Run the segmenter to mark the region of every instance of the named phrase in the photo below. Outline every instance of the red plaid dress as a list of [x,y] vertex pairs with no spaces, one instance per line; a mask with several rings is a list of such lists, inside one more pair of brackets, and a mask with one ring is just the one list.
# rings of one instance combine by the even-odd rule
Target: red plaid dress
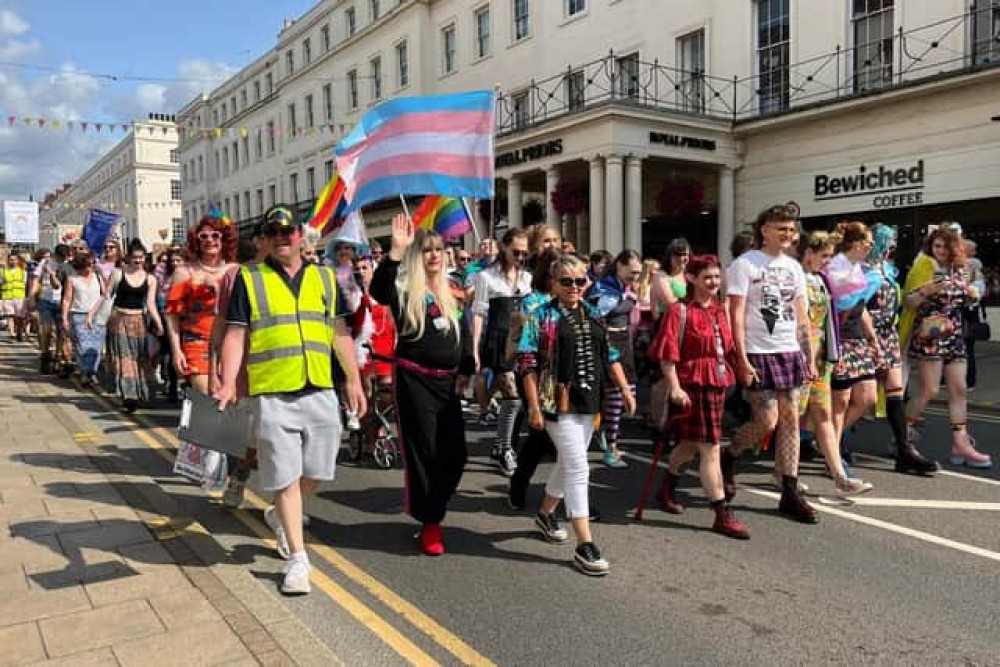
[[727,388],[735,383],[733,357],[735,351],[731,331],[724,307],[714,301],[707,306],[691,301],[685,302],[686,320],[683,335],[683,349],[680,344],[681,307],[677,303],[665,314],[663,323],[651,348],[651,357],[674,363],[679,383],[691,400],[690,407],[671,421],[678,438],[683,441],[706,443],[720,443],[722,438],[722,419]]

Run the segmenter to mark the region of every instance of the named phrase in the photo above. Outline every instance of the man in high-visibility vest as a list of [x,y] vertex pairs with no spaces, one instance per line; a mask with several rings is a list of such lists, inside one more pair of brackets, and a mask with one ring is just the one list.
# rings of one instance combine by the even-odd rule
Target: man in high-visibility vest
[[24,319],[26,311],[27,272],[20,257],[12,252],[8,257],[6,266],[0,272],[0,313],[6,317],[8,333],[15,335],[18,341],[22,341],[24,333]]
[[334,387],[332,367],[338,359],[347,376],[345,396],[351,412],[365,414],[366,404],[349,330],[343,316],[348,314],[337,291],[336,278],[331,269],[306,263],[301,258],[302,232],[290,208],[275,205],[265,213],[264,230],[272,249],[266,261],[244,266],[234,285],[226,317],[227,324],[221,352],[222,380],[214,395],[222,409],[235,398],[237,377],[247,340],[247,370],[252,418],[251,445],[257,447],[260,487],[274,493],[274,506],[265,511],[265,519],[275,533],[279,554],[289,560],[280,590],[287,595],[309,593],[311,566],[304,548],[302,522],[304,501],[323,480],[333,480],[341,433],[338,399]]

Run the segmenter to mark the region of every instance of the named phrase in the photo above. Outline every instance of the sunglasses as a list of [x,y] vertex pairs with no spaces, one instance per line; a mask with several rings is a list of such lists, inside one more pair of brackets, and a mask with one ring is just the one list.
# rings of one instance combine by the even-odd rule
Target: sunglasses
[[198,232],[198,239],[202,241],[213,240],[217,241],[221,239],[222,235],[220,231],[213,231],[209,232]]
[[524,258],[528,257],[529,252],[521,250],[511,250],[511,255],[515,258]]
[[264,231],[264,237],[273,238],[280,236],[290,236],[294,234],[297,229],[294,227],[277,226],[279,227],[271,227]]
[[467,263],[471,260],[470,259],[469,257],[461,257],[461,256],[457,258],[457,261],[463,263]]
[[588,279],[585,277],[560,277],[558,280],[558,284],[563,287],[569,288],[574,286],[578,288],[583,288],[587,283]]

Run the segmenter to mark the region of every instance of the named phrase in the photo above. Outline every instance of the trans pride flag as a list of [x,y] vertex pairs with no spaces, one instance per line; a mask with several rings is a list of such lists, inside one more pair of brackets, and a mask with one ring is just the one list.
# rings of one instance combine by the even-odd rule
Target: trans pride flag
[[492,198],[494,193],[494,156],[493,141],[495,101],[493,91],[475,91],[450,95],[400,98],[385,102],[365,114],[358,125],[335,149],[338,170],[345,183],[349,211],[371,202],[404,195],[434,194],[455,197]]
[[460,237],[472,230],[472,224],[461,199],[436,195],[427,196],[413,214],[413,223],[418,229],[434,230],[445,240]]

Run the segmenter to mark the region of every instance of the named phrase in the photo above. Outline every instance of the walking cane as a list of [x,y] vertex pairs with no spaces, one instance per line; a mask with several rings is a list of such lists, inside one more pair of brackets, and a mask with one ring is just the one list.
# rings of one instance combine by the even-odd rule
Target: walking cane
[[634,517],[636,521],[642,521],[644,510],[646,506],[651,488],[655,480],[658,466],[664,450],[674,426],[675,420],[679,418],[681,413],[677,413],[669,417],[666,424],[663,429],[659,429],[655,438],[655,445],[652,462],[644,484],[641,493]]

